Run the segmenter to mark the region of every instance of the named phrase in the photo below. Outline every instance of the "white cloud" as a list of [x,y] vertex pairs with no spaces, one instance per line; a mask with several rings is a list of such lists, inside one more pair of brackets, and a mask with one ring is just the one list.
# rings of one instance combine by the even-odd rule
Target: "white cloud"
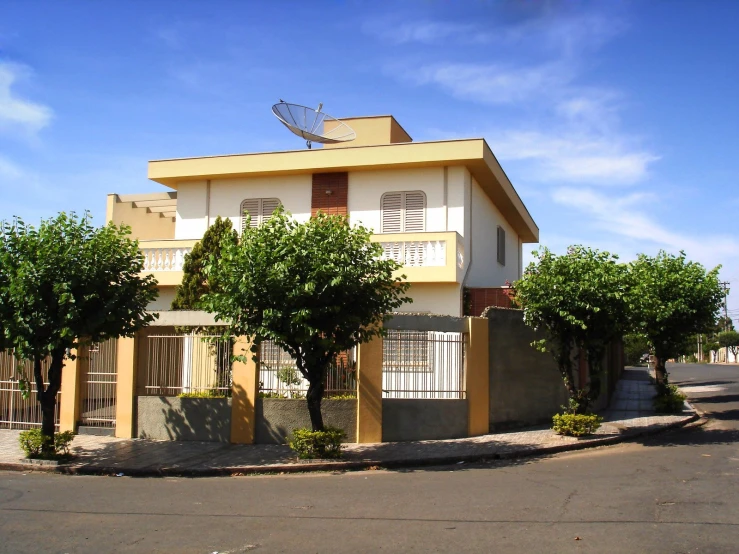
[[617,133],[579,132],[566,127],[558,131],[513,130],[489,133],[492,147],[501,160],[525,160],[533,164],[525,170],[532,179],[543,182],[565,181],[592,184],[620,185],[636,183],[647,176],[649,164],[660,159],[649,152],[628,144],[628,140]]
[[10,160],[0,155],[0,179],[14,180],[18,179],[24,175],[24,173],[22,169]]
[[362,29],[365,34],[373,35],[385,42],[400,44],[415,42],[429,44],[451,38],[459,39],[465,42],[483,43],[491,39],[490,34],[477,30],[475,25],[450,22],[441,22],[424,20],[412,22],[407,22],[396,25],[386,20],[374,20],[363,24]]
[[404,71],[402,75],[419,85],[430,84],[437,85],[459,99],[470,100],[477,102],[495,104],[520,103],[542,94],[543,91],[560,89],[573,79],[573,72],[564,64],[555,62],[546,64],[521,67],[499,64],[448,63],[423,66],[414,71]]
[[22,98],[15,93],[14,86],[19,79],[27,77],[30,72],[25,66],[4,62],[0,62],[0,130],[13,131],[18,131],[28,134],[33,135],[50,123],[53,114],[52,110],[47,106]]

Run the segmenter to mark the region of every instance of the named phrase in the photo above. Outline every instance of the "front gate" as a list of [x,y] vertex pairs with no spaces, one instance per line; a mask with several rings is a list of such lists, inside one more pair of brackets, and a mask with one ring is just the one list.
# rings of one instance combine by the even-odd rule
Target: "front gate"
[[[42,416],[40,406],[37,400],[36,388],[33,376],[33,365],[31,361],[24,360],[19,362],[10,351],[1,351],[0,356],[0,429],[29,429],[37,427],[41,428]],[[30,388],[28,396],[25,400],[18,381],[21,377],[29,380]],[[55,415],[55,425],[58,429],[59,421],[59,409],[61,398],[61,391],[57,396]],[[46,377],[48,369],[49,361],[45,360],[42,365],[43,374],[47,385]]]
[[81,392],[80,425],[93,427],[114,428],[116,423],[117,351],[117,340],[112,339],[105,342],[91,345],[89,351],[89,364],[83,364],[87,369],[82,371],[81,380]]

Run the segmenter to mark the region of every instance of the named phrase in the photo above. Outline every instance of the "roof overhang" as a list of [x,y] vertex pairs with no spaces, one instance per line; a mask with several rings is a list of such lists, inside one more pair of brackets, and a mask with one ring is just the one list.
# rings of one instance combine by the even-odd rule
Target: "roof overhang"
[[189,158],[150,161],[148,167],[148,178],[176,190],[180,182],[197,180],[298,174],[323,172],[359,171],[389,169],[450,166],[461,165],[465,166],[513,227],[523,242],[538,242],[539,230],[496,158],[484,139],[471,139],[350,147],[338,149],[321,149]]

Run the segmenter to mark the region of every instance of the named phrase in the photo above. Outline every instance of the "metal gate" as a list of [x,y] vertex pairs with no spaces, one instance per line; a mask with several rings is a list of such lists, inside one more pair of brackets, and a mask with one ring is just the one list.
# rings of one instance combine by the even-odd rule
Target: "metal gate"
[[89,362],[86,369],[81,376],[82,385],[81,390],[80,424],[84,426],[114,428],[116,420],[117,352],[117,340],[112,339],[105,342],[92,344],[89,350]]
[[[33,362],[25,360],[19,362],[10,351],[1,351],[0,356],[0,429],[29,429],[41,426],[42,416],[40,406],[37,400],[36,388],[33,377]],[[28,398],[24,399],[19,384],[19,379],[21,375],[26,379],[30,379],[30,389]],[[58,429],[59,421],[59,409],[61,398],[61,391],[57,396],[55,415],[55,425]],[[49,360],[43,361],[42,368],[46,386],[48,384],[46,378],[48,370]]]

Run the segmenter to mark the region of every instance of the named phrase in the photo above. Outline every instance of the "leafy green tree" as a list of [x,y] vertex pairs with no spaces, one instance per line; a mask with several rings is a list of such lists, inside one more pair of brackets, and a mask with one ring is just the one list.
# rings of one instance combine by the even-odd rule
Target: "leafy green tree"
[[[64,361],[81,342],[99,342],[123,336],[130,336],[154,319],[146,310],[147,305],[157,297],[156,282],[152,276],[141,276],[145,261],[136,241],[128,238],[129,228],[111,225],[95,229],[87,213],[80,219],[74,214],[62,213],[52,219],[42,220],[38,229],[16,218],[12,223],[3,222],[0,237],[0,347],[14,349],[16,357],[33,360],[36,390],[42,413],[42,432],[46,439],[44,452],[53,452],[54,414]],[[43,384],[42,361],[48,357],[50,361],[48,372],[48,387]]]
[[633,331],[644,336],[652,347],[655,357],[655,371],[658,384],[665,385],[667,376],[665,364],[668,359],[684,354],[688,344],[692,345],[691,335],[710,332],[715,324],[717,313],[723,302],[723,294],[718,277],[719,267],[707,272],[700,263],[687,261],[684,251],[677,256],[661,251],[654,257],[641,254],[630,266],[631,281],[632,325]]
[[649,355],[649,351],[650,347],[648,342],[643,336],[630,334],[624,337],[624,353],[626,365],[633,366],[644,365],[645,358]]
[[205,268],[210,256],[219,254],[222,246],[227,240],[236,241],[237,235],[229,218],[223,219],[219,216],[212,225],[208,228],[199,242],[195,244],[191,252],[185,255],[183,267],[183,279],[181,285],[177,287],[176,295],[171,306],[172,310],[195,310],[201,307],[200,303],[204,295],[209,292],[211,285],[205,273]]
[[[523,307],[525,324],[544,332],[546,338],[531,344],[541,351],[550,351],[553,355],[569,392],[571,409],[576,413],[584,413],[599,392],[603,358],[608,344],[623,334],[628,321],[627,291],[628,279],[626,267],[618,262],[617,256],[580,246],[571,246],[565,255],[559,256],[544,247],[533,253],[536,258],[526,269],[522,278],[513,285],[516,302]],[[578,388],[574,378],[573,354],[580,347],[587,356],[591,386]]]
[[731,331],[735,330],[733,320],[729,317],[723,316],[719,316],[714,327],[714,333],[717,334],[724,331]]
[[252,352],[256,355],[259,342],[272,340],[293,357],[301,374],[309,383],[307,402],[313,430],[324,430],[321,408],[326,370],[338,354],[384,333],[379,324],[389,317],[388,313],[410,299],[404,295],[410,285],[392,274],[399,266],[395,261],[381,259],[382,249],[379,244],[370,242],[370,231],[362,227],[351,227],[345,217],[320,214],[306,223],[298,223],[279,208],[267,222],[255,229],[247,225],[240,241],[227,239],[220,256],[211,256],[207,276],[218,281],[218,288],[205,296],[204,305],[220,320],[228,322],[232,333],[248,337],[253,341]]
[[726,348],[736,357],[739,352],[739,332],[731,330],[733,331],[725,331],[718,334],[717,338],[717,342],[720,347]]

